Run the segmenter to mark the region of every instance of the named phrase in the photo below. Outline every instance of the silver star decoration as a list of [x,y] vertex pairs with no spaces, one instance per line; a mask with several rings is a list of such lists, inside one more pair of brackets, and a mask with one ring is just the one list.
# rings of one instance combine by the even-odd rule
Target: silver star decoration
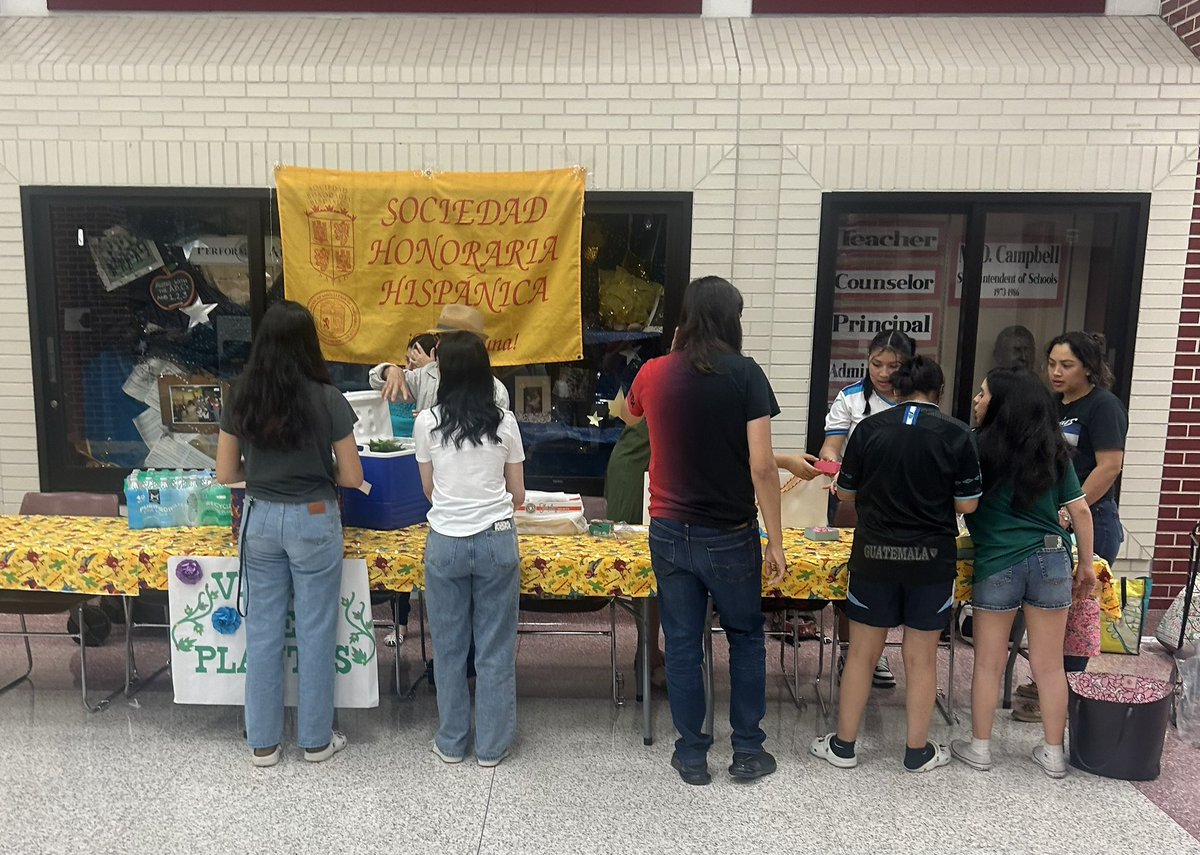
[[639,358],[639,349],[633,346],[630,346],[625,349],[618,352],[627,359],[627,364],[631,364],[635,360]]
[[208,315],[219,305],[215,303],[204,303],[198,296],[196,302],[179,310],[189,317],[189,330],[201,324],[212,323]]
[[596,412],[594,412],[587,417],[588,422],[593,426],[598,428],[601,424],[602,417]]

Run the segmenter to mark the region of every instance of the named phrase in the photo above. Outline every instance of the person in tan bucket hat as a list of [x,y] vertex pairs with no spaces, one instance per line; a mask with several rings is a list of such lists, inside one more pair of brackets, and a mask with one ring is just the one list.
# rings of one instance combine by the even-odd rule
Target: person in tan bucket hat
[[[391,363],[382,363],[372,368],[369,374],[371,388],[381,390],[384,398],[391,402],[403,400],[413,402],[417,413],[436,405],[440,377],[437,366],[435,345],[432,355],[433,361],[415,370],[406,369]],[[455,332],[466,332],[474,334],[486,342],[487,336],[484,330],[484,316],[477,308],[461,304],[450,304],[443,307],[435,325],[427,331],[431,334],[440,335]],[[506,410],[510,409],[509,395],[503,384],[494,378],[497,405]]]
[[470,306],[458,304],[451,304],[444,306],[434,327],[430,328],[427,332],[436,335],[452,331],[462,331],[474,333],[486,343],[488,337],[484,330],[484,317],[480,311]]

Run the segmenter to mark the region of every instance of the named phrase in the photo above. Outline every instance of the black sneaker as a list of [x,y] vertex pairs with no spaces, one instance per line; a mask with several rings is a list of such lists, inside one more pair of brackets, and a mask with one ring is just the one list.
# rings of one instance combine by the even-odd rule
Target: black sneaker
[[733,761],[728,771],[732,777],[743,780],[751,780],[763,777],[776,771],[777,766],[775,758],[769,753],[765,751],[757,752],[734,752]]
[[679,758],[677,752],[673,752],[671,759],[671,765],[677,771],[684,782],[691,785],[708,785],[711,781],[711,777],[706,764],[699,766],[685,766]]

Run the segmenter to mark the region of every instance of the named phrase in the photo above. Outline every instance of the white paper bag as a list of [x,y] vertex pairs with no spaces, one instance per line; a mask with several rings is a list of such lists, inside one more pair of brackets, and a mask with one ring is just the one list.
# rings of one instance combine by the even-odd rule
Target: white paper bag
[[[218,625],[230,630],[236,621],[238,558],[194,557],[200,568],[199,578],[180,579],[176,571],[183,557],[172,557],[168,563],[171,665],[176,703],[244,705],[246,634],[244,620],[231,633],[218,632]],[[336,707],[361,708],[378,707],[378,662],[366,564],[362,559],[344,560],[340,596],[335,664],[334,701]],[[298,694],[297,655],[293,625],[294,613],[290,612],[285,637],[285,705],[296,706]]]
[[828,522],[829,485],[830,479],[825,476],[818,476],[810,481],[806,481],[796,478],[786,471],[780,471],[781,491],[781,515],[783,529],[798,529],[827,526]]

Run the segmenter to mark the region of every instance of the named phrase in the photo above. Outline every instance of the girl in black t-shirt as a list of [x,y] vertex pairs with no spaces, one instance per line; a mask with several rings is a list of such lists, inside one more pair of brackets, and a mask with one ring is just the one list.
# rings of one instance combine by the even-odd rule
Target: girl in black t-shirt
[[1105,343],[1102,335],[1083,332],[1068,332],[1053,339],[1047,347],[1047,373],[1052,389],[1059,397],[1059,416],[1064,438],[1074,451],[1073,463],[1094,517],[1095,553],[1111,564],[1116,558],[1123,537],[1116,500],[1116,481],[1122,470],[1128,418],[1120,401],[1109,389],[1115,377],[1104,359]]
[[[355,415],[347,400],[332,386],[311,314],[299,303],[283,300],[267,309],[229,407],[222,412],[217,454],[217,480],[224,485],[245,480],[247,496],[238,548],[243,570],[238,584],[245,587],[246,649],[246,731],[255,767],[275,766],[281,755],[285,661],[299,670],[297,741],[307,762],[325,761],[346,746],[346,735],[332,730],[336,635],[344,549],[336,486],[357,488],[364,478],[353,430]],[[284,659],[289,603],[294,598],[294,638],[289,656]]]
[[904,362],[891,378],[900,403],[861,422],[848,442],[836,483],[839,500],[856,503],[858,517],[850,559],[846,610],[850,620],[850,644],[842,680],[837,730],[813,741],[809,752],[841,769],[857,766],[855,743],[872,684],[872,671],[884,649],[889,629],[904,626],[903,653],[908,678],[907,695],[908,723],[904,767],[911,772],[926,772],[951,762],[948,748],[928,741],[928,731],[936,696],[936,660],[939,637],[948,622],[956,575],[956,514],[973,512],[981,492],[978,458],[967,427],[938,411],[945,376],[936,362],[918,356]]

